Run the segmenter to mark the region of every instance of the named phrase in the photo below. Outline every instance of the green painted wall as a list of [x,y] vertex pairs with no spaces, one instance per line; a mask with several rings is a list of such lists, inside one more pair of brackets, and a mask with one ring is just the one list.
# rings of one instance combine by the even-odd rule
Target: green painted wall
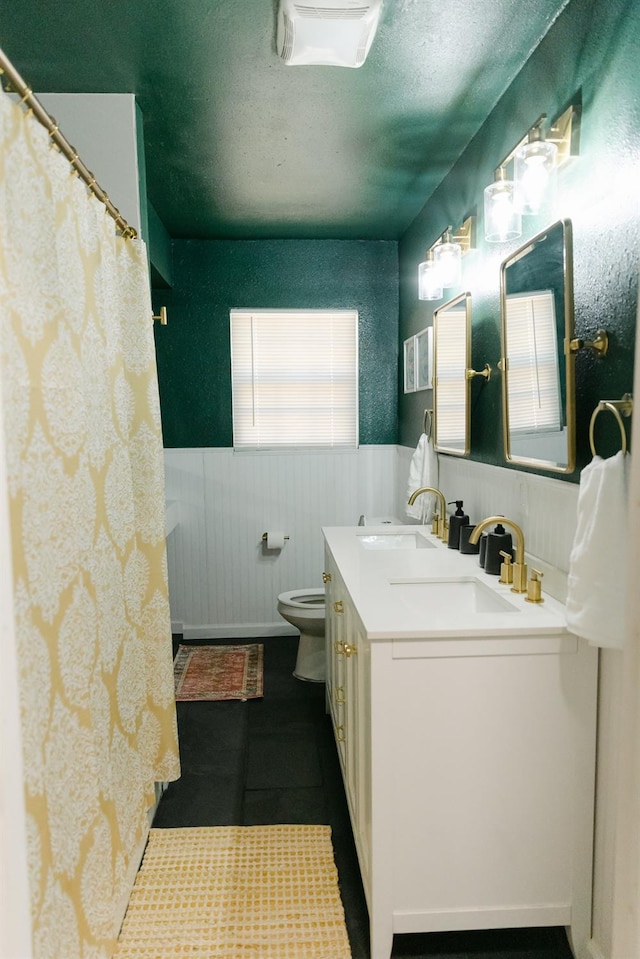
[[232,420],[230,376],[229,310],[235,308],[354,308],[359,311],[360,415],[360,444],[397,443],[398,271],[397,242],[391,241],[273,240],[241,241],[173,241],[172,290],[154,291],[154,310],[164,304],[168,307],[169,326],[155,328],[164,441],[166,447],[223,447],[232,445]]
[[163,288],[172,285],[172,246],[170,237],[152,204],[148,201],[147,206],[148,234],[148,246],[151,269],[152,285],[157,288]]
[[[589,461],[588,426],[592,410],[601,398],[617,398],[633,388],[633,351],[635,339],[638,266],[640,262],[640,212],[638,178],[640,154],[640,3],[636,0],[572,0],[523,68],[473,141],[400,241],[400,341],[431,324],[434,304],[417,301],[417,267],[425,252],[448,224],[458,225],[468,213],[478,213],[478,248],[465,258],[463,285],[472,295],[473,367],[480,370],[487,361],[494,367],[500,355],[499,294],[499,263],[528,238],[563,216],[572,219],[574,238],[574,293],[577,336],[589,340],[600,326],[610,333],[609,355],[602,359],[586,351],[577,356],[577,470],[568,480],[578,482],[580,468]],[[524,237],[510,244],[486,244],[483,239],[483,189],[493,180],[493,171],[542,112],[554,118],[567,104],[582,100],[580,156],[561,174],[556,208],[545,218],[524,218]],[[472,382],[471,459],[506,467],[502,449],[501,378],[498,373],[488,384],[478,378]],[[424,406],[431,405],[431,391],[404,395],[400,392],[400,443],[414,446],[420,434]],[[597,448],[604,455],[611,455],[620,445],[614,418],[599,429]],[[460,291],[450,290],[447,299]]]

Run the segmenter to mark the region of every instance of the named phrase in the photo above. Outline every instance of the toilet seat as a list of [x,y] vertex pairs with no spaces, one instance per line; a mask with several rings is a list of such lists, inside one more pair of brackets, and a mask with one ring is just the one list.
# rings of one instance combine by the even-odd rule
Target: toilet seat
[[325,601],[325,591],[323,587],[317,588],[298,589],[282,593],[277,597],[279,602],[298,609],[324,611]]

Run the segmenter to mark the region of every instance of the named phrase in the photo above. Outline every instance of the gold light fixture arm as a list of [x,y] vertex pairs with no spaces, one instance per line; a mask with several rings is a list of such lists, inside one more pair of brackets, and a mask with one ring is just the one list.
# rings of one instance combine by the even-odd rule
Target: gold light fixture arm
[[584,340],[579,338],[575,338],[569,341],[568,347],[570,353],[575,353],[583,349],[590,349],[594,351],[600,356],[606,356],[608,351],[608,334],[606,330],[600,329],[593,340]]
[[484,377],[487,382],[491,379],[492,367],[487,363],[482,370],[478,371],[471,369],[466,369],[466,378],[470,380],[478,376]]

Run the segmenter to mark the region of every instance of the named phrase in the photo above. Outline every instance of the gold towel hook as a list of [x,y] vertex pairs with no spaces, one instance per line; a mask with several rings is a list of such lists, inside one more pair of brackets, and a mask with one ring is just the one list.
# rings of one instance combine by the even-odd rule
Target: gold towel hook
[[589,431],[589,440],[591,452],[594,457],[596,453],[594,438],[594,429],[595,421],[599,413],[604,411],[608,411],[612,413],[616,419],[620,431],[621,443],[621,450],[624,455],[627,451],[627,443],[626,432],[622,416],[630,417],[633,407],[633,398],[631,393],[625,393],[621,400],[601,400],[595,408],[591,416]]
[[427,437],[428,440],[431,440],[432,436],[433,424],[433,409],[427,408],[424,410],[423,423],[423,432]]

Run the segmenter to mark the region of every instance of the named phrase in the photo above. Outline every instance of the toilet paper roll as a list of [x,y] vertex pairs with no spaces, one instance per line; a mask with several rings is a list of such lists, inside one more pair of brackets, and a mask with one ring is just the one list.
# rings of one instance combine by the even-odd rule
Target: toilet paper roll
[[285,539],[285,535],[283,531],[267,531],[266,536],[266,543],[267,549],[274,550],[279,550],[284,547]]

